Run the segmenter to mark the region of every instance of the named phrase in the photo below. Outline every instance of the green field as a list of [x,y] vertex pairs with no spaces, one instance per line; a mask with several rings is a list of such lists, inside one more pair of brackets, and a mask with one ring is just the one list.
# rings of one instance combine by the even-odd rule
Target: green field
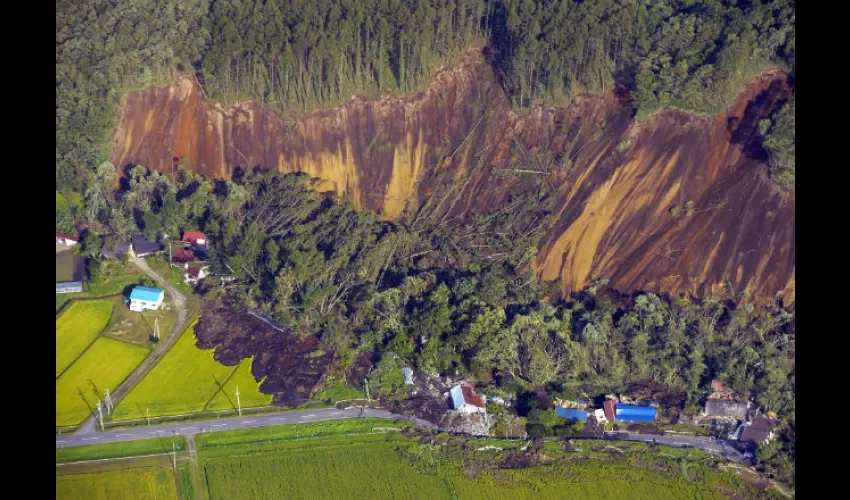
[[97,393],[103,393],[108,387],[112,392],[149,353],[147,349],[128,343],[102,337],[96,340],[62,375],[56,382],[56,426],[67,426],[79,424],[94,410],[95,403],[101,396]]
[[[242,407],[261,406],[271,402],[271,396],[261,395],[257,389],[259,385],[250,374],[249,367],[252,359],[245,359],[236,366],[224,366],[213,359],[214,349],[206,350],[197,348],[193,324],[183,334],[165,356],[116,407],[113,416],[116,421],[144,417],[148,409],[151,416],[172,416],[202,411],[208,408],[208,403],[213,403],[220,408],[231,407],[224,395],[218,395],[220,387],[225,386],[226,395],[235,401],[235,385],[238,380]],[[232,385],[228,380],[231,376],[236,377]]]
[[755,490],[736,477],[734,472],[715,469],[711,456],[695,450],[675,450],[662,447],[655,453],[648,453],[644,444],[639,450],[624,446],[624,453],[612,455],[601,450],[610,443],[582,441],[583,452],[561,453],[555,443],[545,451],[550,463],[519,469],[503,469],[495,466],[504,451],[472,451],[480,444],[474,439],[470,450],[421,444],[396,432],[376,432],[382,428],[398,424],[377,419],[353,419],[342,421],[215,433],[198,436],[201,482],[207,499],[289,498],[389,498],[536,499],[545,498],[620,499],[722,499],[737,495],[741,498],[777,498],[775,492]]
[[110,301],[104,300],[96,301],[75,301],[56,319],[56,373],[57,377],[93,342],[98,335],[107,325],[114,309]]
[[182,436],[170,436],[164,437],[125,442],[120,442],[96,445],[78,446],[66,448],[56,448],[56,463],[70,462],[88,460],[100,460],[110,458],[136,456],[171,452],[175,449],[172,443],[176,444],[176,451],[186,450],[186,438]]
[[79,499],[93,500],[97,499],[110,500],[120,499],[125,500],[148,500],[152,499],[163,500],[178,500],[178,493],[173,473],[170,467],[138,467],[92,473],[61,475],[56,476],[56,499],[81,500]]

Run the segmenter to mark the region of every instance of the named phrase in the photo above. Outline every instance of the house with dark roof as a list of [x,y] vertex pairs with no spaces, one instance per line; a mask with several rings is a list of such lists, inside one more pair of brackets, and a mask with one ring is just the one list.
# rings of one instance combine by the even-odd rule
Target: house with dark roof
[[740,440],[757,443],[770,441],[774,436],[773,428],[774,429],[778,421],[764,416],[758,416],[750,424],[743,429]]
[[[130,242],[119,243],[110,249],[110,245],[104,244],[100,253],[101,257],[116,259],[142,257],[164,251],[164,245],[158,241],[148,241],[143,234],[137,234],[132,237]],[[157,238],[162,237],[161,233],[157,232]]]
[[459,413],[467,415],[479,413],[486,414],[485,406],[481,396],[475,393],[471,385],[467,383],[455,385],[450,391],[450,395],[453,409]]
[[747,416],[747,412],[749,408],[749,403],[729,400],[713,399],[708,399],[705,405],[705,409],[704,413],[706,417],[727,418],[735,418],[739,420],[745,420]]

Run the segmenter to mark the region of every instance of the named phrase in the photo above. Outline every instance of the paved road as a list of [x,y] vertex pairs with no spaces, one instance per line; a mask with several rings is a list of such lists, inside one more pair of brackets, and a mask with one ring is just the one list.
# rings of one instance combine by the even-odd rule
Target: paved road
[[606,432],[604,436],[605,440],[617,440],[650,442],[654,441],[659,444],[677,447],[689,447],[701,449],[720,457],[737,462],[742,463],[747,460],[742,453],[735,448],[725,443],[721,444],[709,437],[656,435],[622,432],[614,432]]
[[[188,319],[187,305],[187,299],[165,279],[152,270],[142,258],[137,258],[132,261],[146,274],[155,280],[170,293],[173,306],[176,311],[176,321],[171,331],[163,342],[158,345],[153,351],[111,395],[114,407],[123,397],[169,349],[176,341],[180,332],[184,330]],[[95,431],[96,419],[93,415],[84,423],[79,432],[84,434]]]
[[[198,433],[250,428],[351,418],[361,417],[361,408],[343,409],[330,408],[273,414],[248,416],[199,422],[190,422],[148,427],[144,426],[104,432],[98,432],[92,428],[90,431],[81,430],[71,435],[56,436],[56,448],[137,440],[171,436],[177,434],[192,438]],[[410,418],[383,410],[363,408],[362,417],[374,417],[394,419],[410,419]]]

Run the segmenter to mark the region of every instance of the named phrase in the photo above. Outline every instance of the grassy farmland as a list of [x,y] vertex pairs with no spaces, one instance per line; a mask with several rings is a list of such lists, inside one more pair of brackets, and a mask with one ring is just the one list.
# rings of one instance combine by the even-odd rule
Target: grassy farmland
[[114,390],[149,353],[147,349],[131,344],[108,338],[102,337],[96,340],[62,375],[56,382],[56,426],[67,426],[79,424],[91,413],[97,400],[102,398],[104,389]]
[[75,301],[56,319],[56,373],[57,377],[92,344],[103,329],[107,326],[113,311],[113,304],[107,300],[99,300],[97,301]]
[[236,382],[229,384],[231,377],[237,378],[243,408],[251,406],[262,406],[271,402],[272,397],[259,393],[258,384],[250,374],[251,359],[246,359],[236,366],[224,366],[213,358],[214,351],[199,349],[196,345],[196,339],[192,325],[185,331],[166,355],[115,408],[113,420],[123,420],[144,417],[147,409],[151,416],[162,416],[179,415],[202,411],[209,408],[208,403],[215,404],[218,409],[230,407],[224,395],[218,396],[223,385],[229,396],[233,400]]
[[659,447],[657,452],[629,450],[614,454],[603,451],[608,443],[582,442],[582,452],[562,452],[547,446],[545,464],[517,469],[502,468],[495,466],[509,451],[474,451],[478,445],[465,449],[432,445],[429,440],[419,442],[396,432],[376,432],[382,428],[396,425],[377,419],[354,419],[344,421],[297,425],[275,428],[221,432],[198,436],[200,473],[206,499],[275,498],[496,498],[675,499],[682,498],[725,499],[737,494],[739,498],[779,498],[775,492],[754,490],[731,471],[719,470],[709,455],[693,450],[676,450]]
[[166,436],[149,439],[141,439],[137,441],[127,441],[115,443],[99,444],[93,444],[86,446],[74,446],[70,448],[56,448],[56,463],[69,462],[74,462],[82,460],[102,460],[106,458],[131,457],[141,455],[152,455],[158,453],[170,453],[174,450],[181,451],[186,450],[186,438],[182,436]]
[[56,498],[74,500],[84,499],[91,500],[135,499],[144,500],[154,499],[161,500],[178,500],[178,494],[173,472],[170,466],[157,466],[139,467],[74,474],[56,474]]

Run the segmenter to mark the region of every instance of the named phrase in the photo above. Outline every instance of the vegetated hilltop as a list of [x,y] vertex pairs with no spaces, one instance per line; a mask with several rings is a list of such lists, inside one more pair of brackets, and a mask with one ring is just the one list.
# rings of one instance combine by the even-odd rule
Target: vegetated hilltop
[[[769,70],[747,85],[724,114],[703,116],[671,109],[660,110],[644,121],[636,121],[630,100],[621,89],[577,95],[565,108],[536,107],[515,112],[485,49],[473,48],[453,67],[439,72],[422,92],[407,97],[355,98],[341,107],[300,115],[285,115],[250,101],[226,107],[207,99],[193,76],[183,77],[178,84],[130,92],[123,101],[112,143],[113,165],[140,164],[167,174],[178,164],[206,176],[229,179],[236,167],[305,172],[322,180],[322,188],[347,196],[358,208],[382,212],[387,218],[422,217],[472,221],[503,206],[506,211],[525,209],[512,204],[530,190],[546,190],[540,205],[553,213],[534,266],[545,279],[563,278],[563,293],[570,293],[602,278],[621,291],[638,289],[738,299],[750,294],[759,301],[794,303],[794,192],[779,188],[767,175],[767,154],[761,146],[765,124],[791,95],[791,79],[781,70]],[[518,235],[532,228],[533,222],[512,228]]]

